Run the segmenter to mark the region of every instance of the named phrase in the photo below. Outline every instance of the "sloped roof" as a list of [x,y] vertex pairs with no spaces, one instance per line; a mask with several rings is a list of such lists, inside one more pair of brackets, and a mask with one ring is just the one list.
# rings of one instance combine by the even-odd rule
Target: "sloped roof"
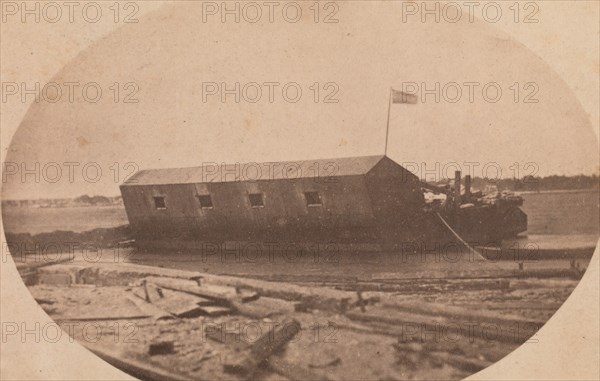
[[231,164],[205,163],[201,166],[184,168],[158,169],[141,170],[129,178],[123,185],[155,185],[178,184],[211,183],[269,180],[281,180],[301,178],[328,177],[363,175],[369,172],[385,155],[376,155],[368,156],[313,160],[255,163],[257,162]]

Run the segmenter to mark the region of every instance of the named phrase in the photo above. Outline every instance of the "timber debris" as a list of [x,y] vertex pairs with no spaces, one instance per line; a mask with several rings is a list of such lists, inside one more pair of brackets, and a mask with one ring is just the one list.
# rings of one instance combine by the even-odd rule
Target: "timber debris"
[[[545,279],[535,277],[402,280],[390,278],[362,280],[351,277],[344,278],[292,277],[298,284],[269,280],[152,268],[138,265],[70,263],[36,268],[38,278],[66,283],[32,285],[32,294],[58,323],[91,322],[115,329],[112,322],[134,323],[137,330],[134,343],[117,342],[108,337],[104,343],[81,342],[110,363],[141,379],[205,379],[230,380],[268,379],[272,373],[289,380],[342,380],[350,378],[376,360],[385,372],[371,376],[388,379],[418,378],[422,368],[414,364],[427,364],[428,376],[440,378],[465,377],[497,361],[519,345],[530,339],[566,298],[577,282],[560,277]],[[444,340],[439,336],[445,329],[454,341]],[[540,300],[544,300],[544,308],[535,308]],[[357,345],[363,357],[355,357]],[[485,337],[494,334],[492,345]],[[103,315],[102,310],[111,311],[111,316]]]

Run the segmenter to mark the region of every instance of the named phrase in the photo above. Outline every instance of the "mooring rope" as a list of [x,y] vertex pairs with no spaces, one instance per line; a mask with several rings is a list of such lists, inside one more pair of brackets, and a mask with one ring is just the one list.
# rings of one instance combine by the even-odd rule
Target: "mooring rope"
[[446,227],[467,249],[471,250],[478,255],[479,255],[480,259],[485,260],[487,259],[479,252],[460,237],[457,232],[455,232],[452,228],[440,214],[439,212],[436,212],[437,215]]

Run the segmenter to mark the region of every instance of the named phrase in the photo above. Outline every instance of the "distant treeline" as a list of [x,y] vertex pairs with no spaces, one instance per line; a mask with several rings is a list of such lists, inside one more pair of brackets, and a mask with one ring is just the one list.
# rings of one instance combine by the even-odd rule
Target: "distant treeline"
[[2,207],[27,207],[50,208],[93,206],[100,206],[123,205],[122,196],[105,197],[107,196],[93,196],[83,195],[76,198],[47,199],[25,200],[2,200]]
[[[485,191],[495,188],[499,191],[536,191],[567,190],[600,189],[599,177],[595,175],[588,176],[584,175],[572,176],[565,176],[551,175],[553,176],[541,177],[526,176],[522,179],[488,179],[477,177],[473,178],[472,183],[472,189]],[[115,196],[111,197],[103,196],[92,196],[84,195],[76,198],[68,199],[49,199],[27,200],[2,200],[2,207],[38,207],[45,208],[66,207],[89,206],[100,206],[123,205],[123,201],[121,196]],[[452,183],[451,180],[437,182],[437,185],[442,186]]]
[[483,190],[490,186],[496,186],[499,191],[507,190],[512,191],[538,191],[561,190],[599,189],[599,177],[595,175],[588,176],[584,175],[572,176],[565,176],[551,175],[553,176],[541,177],[526,176],[522,179],[485,179],[477,177],[473,179],[473,188]]

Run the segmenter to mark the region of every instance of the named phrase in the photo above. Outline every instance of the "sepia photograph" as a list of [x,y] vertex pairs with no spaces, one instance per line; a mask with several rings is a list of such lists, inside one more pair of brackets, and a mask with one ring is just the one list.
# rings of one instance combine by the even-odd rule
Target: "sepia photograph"
[[600,234],[600,1],[413,1],[391,0],[204,1],[182,0],[0,1],[1,235],[2,243],[0,380],[366,380],[600,380],[600,311],[598,245]]

